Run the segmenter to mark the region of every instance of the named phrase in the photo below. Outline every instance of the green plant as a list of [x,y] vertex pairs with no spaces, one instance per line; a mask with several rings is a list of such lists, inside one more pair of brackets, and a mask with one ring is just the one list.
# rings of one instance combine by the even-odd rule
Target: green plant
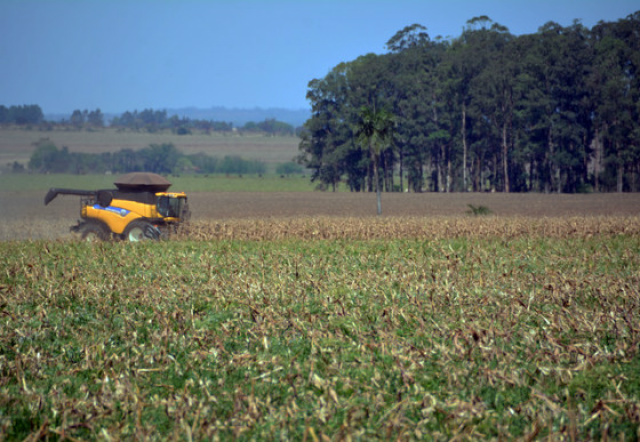
[[469,209],[466,213],[475,216],[481,216],[493,214],[493,213],[488,207],[481,205],[477,206],[471,205],[473,204],[468,204]]
[[637,435],[640,404],[638,339],[640,236],[628,227],[638,220],[576,219],[537,220],[460,218],[431,220],[330,219],[229,221],[217,229],[202,223],[203,234],[161,242],[134,244],[118,242],[9,241],[0,243],[0,381],[0,429],[11,438],[112,438],[280,440],[286,439],[449,440],[459,434],[470,439],[601,439],[632,439]]

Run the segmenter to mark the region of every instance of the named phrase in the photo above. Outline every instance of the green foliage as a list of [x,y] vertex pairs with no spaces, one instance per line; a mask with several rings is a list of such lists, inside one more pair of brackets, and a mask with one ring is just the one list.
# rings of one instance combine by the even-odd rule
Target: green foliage
[[449,440],[462,430],[471,439],[597,439],[632,440],[637,436],[640,399],[636,318],[639,312],[637,271],[640,265],[640,241],[632,234],[559,237],[523,234],[509,238],[487,237],[444,239],[240,241],[171,241],[147,243],[0,242],[3,327],[0,332],[0,378],[4,379],[0,407],[0,430],[9,440],[64,437],[87,440],[100,433],[105,439],[196,439],[281,440],[366,439]]
[[276,173],[282,175],[286,176],[296,174],[300,174],[304,173],[304,169],[299,164],[292,162],[286,162],[288,163],[283,163],[276,166]]
[[383,150],[389,147],[392,140],[394,125],[395,121],[392,114],[383,109],[378,110],[363,106],[360,110],[358,124],[355,132],[358,142],[362,148],[368,150],[371,157],[374,174],[374,181],[377,197],[377,214],[381,215],[382,211],[381,204],[379,172],[379,166]]
[[86,110],[82,111],[78,109],[74,110],[69,120],[69,124],[77,130],[84,129],[100,129],[104,127],[104,116],[99,108],[98,109],[91,111]]
[[136,171],[147,171],[161,174],[198,172],[203,173],[242,174],[262,174],[266,172],[266,166],[263,162],[255,160],[246,160],[238,156],[226,156],[221,160],[204,154],[184,155],[172,143],[152,144],[145,148],[135,151],[131,149],[123,149],[113,153],[93,154],[69,152],[68,148],[64,147],[60,150],[50,139],[46,138],[35,143],[36,148],[29,162],[29,169],[42,173],[74,173],[78,174],[111,172],[116,173],[126,173]]
[[493,214],[493,213],[488,207],[481,205],[477,206],[471,205],[473,204],[468,204],[469,210],[466,212],[471,215],[478,216]]
[[294,127],[287,123],[281,122],[274,119],[266,119],[262,122],[258,123],[252,122],[248,122],[243,126],[242,131],[253,133],[257,132],[272,135],[294,135],[295,131]]
[[29,169],[36,171],[48,171],[48,167],[52,167],[59,153],[57,146],[48,139],[44,138],[33,144],[36,147],[29,161]]
[[16,161],[14,161],[11,165],[11,172],[15,174],[16,173],[24,173],[26,170],[25,166],[22,164]]
[[136,157],[142,160],[141,170],[164,174],[171,173],[176,167],[177,162],[181,155],[173,144],[167,143],[161,144],[152,144],[148,147],[136,153]]
[[[217,121],[190,119],[185,117],[181,118],[176,115],[169,117],[166,110],[146,109],[140,112],[136,111],[127,111],[112,120],[111,127],[122,129],[143,130],[150,132],[156,132],[167,129],[179,135],[189,134],[193,130],[200,130],[207,133],[216,132],[228,133],[234,130],[232,123]],[[249,122],[237,130],[242,133],[257,133],[275,136],[292,136],[296,133],[294,127],[289,124],[273,119],[266,119],[262,122]]]
[[96,173],[104,172],[108,168],[108,164],[105,160],[105,155],[93,155],[85,153],[73,153],[64,145],[60,150],[49,138],[42,138],[38,142],[34,143],[35,149],[29,161],[28,166],[31,171],[42,173],[69,173],[82,174],[91,172]]
[[260,174],[265,173],[266,169],[265,164],[259,161],[253,161],[245,160],[238,156],[225,156],[219,163],[214,172],[226,174]]
[[28,125],[38,125],[44,122],[44,115],[40,106],[36,105],[13,106],[7,107],[3,105],[0,105],[0,124],[15,124],[23,126]]

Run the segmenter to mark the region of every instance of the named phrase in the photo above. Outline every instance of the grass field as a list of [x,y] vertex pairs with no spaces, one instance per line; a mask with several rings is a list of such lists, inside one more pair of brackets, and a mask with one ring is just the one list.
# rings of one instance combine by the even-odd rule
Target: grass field
[[466,216],[443,219],[389,218],[320,218],[219,223],[202,220],[172,240],[137,244],[107,242],[93,245],[72,241],[0,241],[0,433],[5,440],[162,440],[515,440],[638,440],[640,431],[640,217],[519,218]]

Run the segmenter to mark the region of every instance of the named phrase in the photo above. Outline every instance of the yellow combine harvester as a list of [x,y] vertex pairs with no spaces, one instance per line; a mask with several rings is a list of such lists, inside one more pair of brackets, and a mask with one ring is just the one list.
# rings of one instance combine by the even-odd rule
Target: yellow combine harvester
[[187,220],[190,214],[188,207],[186,194],[182,192],[166,192],[172,184],[160,175],[149,173],[138,172],[125,175],[115,182],[117,189],[92,191],[51,188],[43,200],[46,206],[58,195],[81,195],[81,219],[77,225],[71,227],[72,231],[79,233],[84,240],[103,240],[111,238],[117,238],[133,241],[161,238],[170,229]]

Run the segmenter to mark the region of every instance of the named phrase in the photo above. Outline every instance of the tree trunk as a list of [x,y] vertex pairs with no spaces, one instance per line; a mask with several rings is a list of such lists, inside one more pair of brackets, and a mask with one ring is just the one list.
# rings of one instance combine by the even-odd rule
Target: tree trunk
[[496,192],[496,184],[498,172],[498,167],[497,154],[494,153],[493,160],[493,175],[491,183],[491,193]]
[[594,164],[593,168],[594,178],[594,192],[598,193],[600,189],[599,186],[599,178],[601,167],[602,152],[602,148],[601,141],[599,133],[599,128],[596,127],[596,131],[594,141]]
[[440,151],[440,161],[438,162],[439,170],[439,178],[438,176],[439,184],[439,189],[442,193],[447,191],[446,186],[446,163],[445,165],[446,157],[445,148],[444,144],[441,144]]
[[386,159],[385,160],[385,166],[388,167],[388,171],[386,171],[387,180],[386,187],[389,192],[393,192],[394,190],[394,170],[393,161],[391,157],[391,166],[388,166]]
[[623,184],[624,168],[624,164],[621,157],[620,158],[619,142],[616,140],[617,161],[617,192],[622,194],[623,190]]
[[548,132],[547,139],[547,148],[548,148],[546,161],[548,170],[548,177],[546,177],[545,188],[547,193],[553,192],[555,184],[554,181],[556,171],[553,162],[554,150],[554,146],[552,133],[550,128]]
[[399,170],[400,190],[402,192],[404,192],[403,172],[403,152],[402,148],[400,148],[399,155]]
[[449,193],[451,192],[452,174],[452,165],[450,157],[448,157],[447,160],[447,166],[446,187],[446,192]]
[[506,120],[503,124],[502,133],[502,150],[503,162],[504,184],[504,192],[509,194],[510,190],[509,170],[508,163],[508,155],[507,132],[507,125]]
[[617,167],[617,192],[622,194],[623,190],[623,170],[624,168],[622,164],[618,164]]
[[462,109],[462,123],[461,132],[463,148],[463,192],[467,192],[468,190],[467,160],[467,151],[468,149],[466,135],[466,106],[463,102]]
[[378,177],[378,173],[377,164],[374,173],[376,184],[376,190],[377,210],[377,214],[379,217],[382,213],[381,202],[381,192],[380,185]]
[[381,192],[379,179],[378,164],[378,156],[374,151],[373,147],[370,147],[373,161],[373,172],[375,183],[376,194],[377,206],[377,214],[379,217],[382,213],[381,202]]

